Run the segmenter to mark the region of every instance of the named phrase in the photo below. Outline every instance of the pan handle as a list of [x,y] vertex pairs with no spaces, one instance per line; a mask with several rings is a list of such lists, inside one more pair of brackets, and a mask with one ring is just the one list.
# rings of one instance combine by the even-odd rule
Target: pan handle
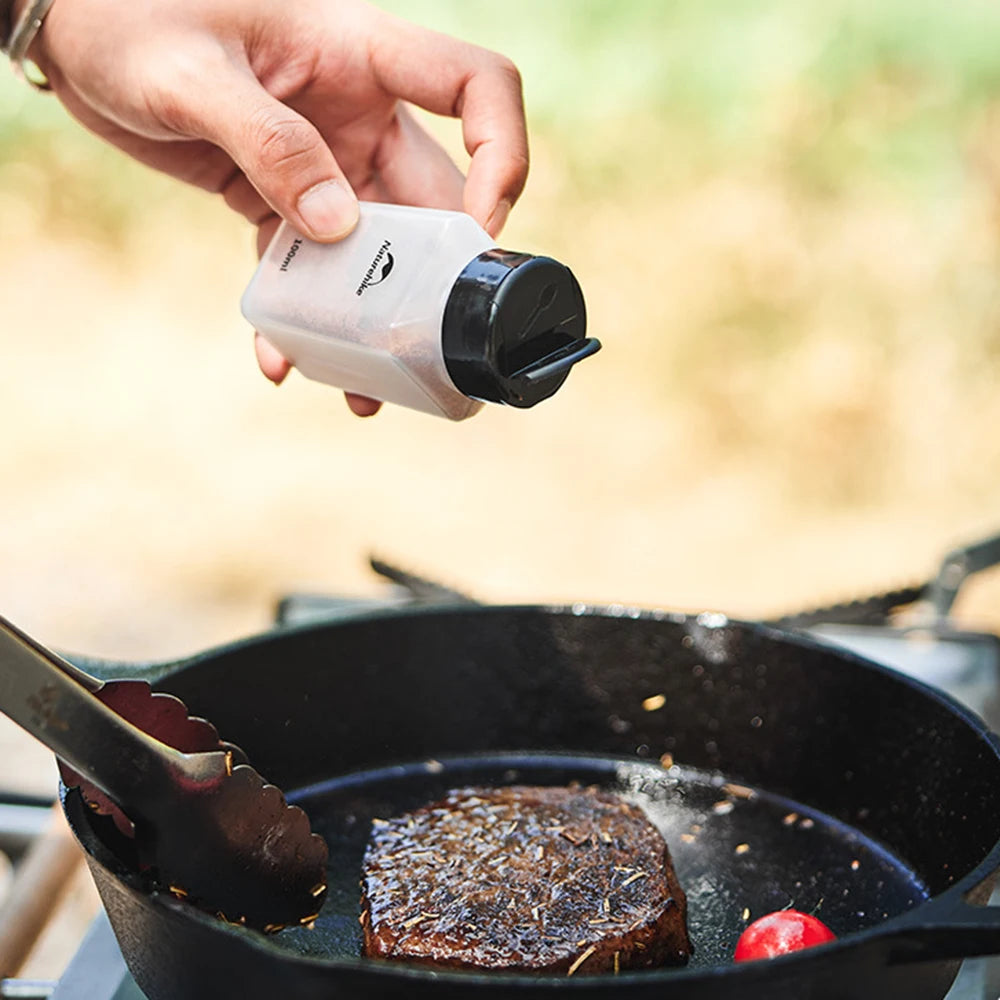
[[[931,902],[912,911],[893,927],[889,956],[890,964],[901,964],[913,962],[955,960],[1000,954],[1000,905],[977,905],[969,901],[969,896],[983,896],[982,886],[970,892],[948,893]],[[991,876],[985,892],[986,897],[995,876]]]

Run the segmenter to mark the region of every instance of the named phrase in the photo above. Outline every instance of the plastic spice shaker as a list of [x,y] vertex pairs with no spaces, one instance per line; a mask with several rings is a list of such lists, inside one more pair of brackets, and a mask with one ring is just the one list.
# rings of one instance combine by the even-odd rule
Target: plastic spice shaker
[[580,287],[569,268],[550,258],[501,250],[470,216],[461,213],[362,202],[359,225],[346,239],[334,244],[314,244],[283,222],[270,244],[241,300],[244,315],[304,376],[358,394],[457,420],[474,415],[486,400],[526,409],[557,392],[575,363],[600,349],[599,341],[586,337],[585,305]]

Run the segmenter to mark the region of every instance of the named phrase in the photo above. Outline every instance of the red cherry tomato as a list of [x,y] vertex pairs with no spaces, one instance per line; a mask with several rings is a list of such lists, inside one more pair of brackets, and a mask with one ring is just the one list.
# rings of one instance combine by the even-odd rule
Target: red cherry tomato
[[816,917],[794,910],[782,910],[765,915],[752,922],[741,934],[735,950],[734,959],[738,962],[772,957],[833,941],[837,938],[830,929]]

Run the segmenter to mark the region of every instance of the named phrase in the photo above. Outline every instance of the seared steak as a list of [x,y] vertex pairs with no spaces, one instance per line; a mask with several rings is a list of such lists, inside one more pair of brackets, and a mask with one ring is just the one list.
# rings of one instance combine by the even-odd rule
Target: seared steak
[[586,974],[685,963],[692,950],[686,927],[686,898],[675,876],[666,842],[640,809],[596,788],[515,786],[453,790],[442,800],[395,818],[375,821],[364,858],[361,906],[365,956],[450,967],[572,974]]

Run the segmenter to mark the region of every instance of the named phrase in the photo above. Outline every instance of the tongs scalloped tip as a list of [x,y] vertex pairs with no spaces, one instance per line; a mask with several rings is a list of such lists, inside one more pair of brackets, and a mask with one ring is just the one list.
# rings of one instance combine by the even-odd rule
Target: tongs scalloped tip
[[164,891],[232,922],[271,932],[291,924],[310,925],[316,918],[326,892],[327,847],[300,807],[288,805],[280,789],[264,781],[236,747],[221,742],[212,724],[189,714],[180,699],[152,691],[145,682],[124,681],[105,684],[52,653],[0,617],[0,709],[52,750],[60,760],[66,784],[77,784],[94,810],[110,814],[125,835],[134,827],[136,852]]

